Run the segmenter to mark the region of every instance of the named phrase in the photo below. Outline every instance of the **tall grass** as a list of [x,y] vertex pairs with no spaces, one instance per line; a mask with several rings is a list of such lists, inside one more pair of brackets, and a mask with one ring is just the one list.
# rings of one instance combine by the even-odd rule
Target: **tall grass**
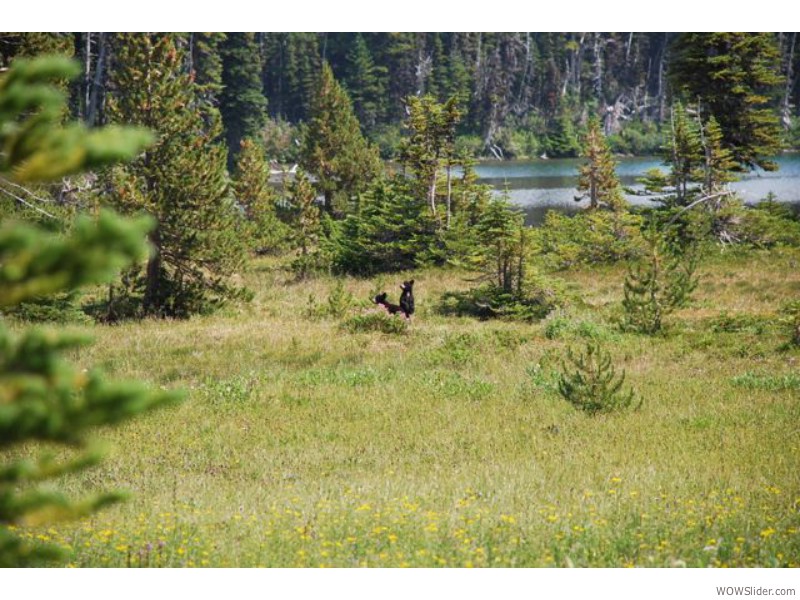
[[[470,287],[466,272],[423,270],[414,273],[418,313],[401,334],[341,327],[343,321],[363,313],[376,281],[344,280],[345,288],[358,302],[340,317],[308,317],[309,293],[323,303],[337,283],[326,278],[295,285],[275,258],[254,263],[245,281],[256,292],[253,303],[212,317],[85,327],[98,341],[76,358],[85,365],[102,364],[116,375],[189,389],[186,404],[104,433],[117,452],[90,474],[66,479],[61,485],[79,493],[105,486],[131,489],[132,501],[85,521],[25,532],[32,537],[57,541],[73,549],[72,564],[86,566],[797,566],[800,555],[800,406],[795,385],[767,385],[764,381],[795,381],[799,351],[785,348],[771,327],[716,327],[719,315],[756,315],[760,322],[772,319],[781,304],[800,294],[799,252],[776,251],[714,257],[704,265],[695,303],[670,317],[665,335],[654,338],[621,332],[615,327],[625,266],[566,273],[584,301],[556,315],[562,321],[525,324],[439,316],[433,309],[443,293]],[[585,337],[603,342],[644,402],[640,411],[596,417],[583,415],[560,398],[552,382],[568,344]],[[384,280],[391,299],[405,274]]]

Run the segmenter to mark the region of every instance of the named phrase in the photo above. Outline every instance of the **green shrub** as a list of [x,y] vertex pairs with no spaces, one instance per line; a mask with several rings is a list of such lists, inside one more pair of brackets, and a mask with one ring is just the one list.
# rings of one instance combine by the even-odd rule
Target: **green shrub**
[[81,296],[76,290],[57,294],[51,296],[37,298],[21,303],[7,313],[22,321],[58,323],[62,324],[69,323],[88,323],[93,320],[81,309],[79,301]]
[[314,295],[309,296],[306,312],[307,316],[313,318],[326,318],[328,317],[338,319],[343,318],[349,310],[357,305],[355,298],[347,289],[342,279],[337,279],[328,294],[327,300],[323,303],[319,303]]
[[434,365],[447,365],[456,366],[471,365],[480,354],[481,349],[479,335],[472,333],[454,333],[445,335],[443,343],[430,349],[427,354],[429,362]]
[[390,315],[384,312],[373,311],[350,317],[342,323],[342,327],[346,330],[352,333],[367,332],[378,332],[388,334],[403,334],[407,332],[409,327],[409,322],[401,317]]
[[730,380],[734,385],[748,389],[755,390],[779,391],[788,390],[800,390],[800,375],[792,373],[777,376],[769,375],[761,375],[751,372],[747,372],[743,374],[734,377]]
[[542,141],[533,131],[522,129],[517,129],[512,132],[511,137],[511,146],[510,151],[515,157],[522,158],[526,158],[537,157],[541,155],[543,147]]
[[465,135],[456,136],[455,146],[456,152],[459,156],[465,156],[473,158],[481,157],[484,146],[481,136],[477,135]]
[[545,265],[554,270],[565,269],[582,264],[599,264],[634,259],[643,255],[646,247],[641,233],[642,217],[633,213],[596,210],[580,212],[572,217],[550,210],[546,215],[544,224],[536,231]]
[[548,339],[560,339],[568,337],[577,337],[597,341],[604,341],[617,339],[618,335],[603,325],[590,320],[582,319],[578,320],[569,318],[568,316],[561,314],[547,319],[544,330],[544,336]]
[[781,309],[781,317],[780,321],[788,327],[790,338],[790,343],[795,346],[800,346],[800,300],[794,300],[784,305]]
[[338,279],[329,294],[327,301],[327,313],[334,318],[342,318],[348,310],[355,305],[355,298],[345,287],[343,280]]
[[790,209],[785,205],[768,199],[750,207],[740,205],[733,207],[735,223],[731,229],[738,242],[758,248],[768,248],[780,245],[800,246],[800,222],[796,220]]
[[462,316],[470,316],[482,319],[500,318],[518,321],[536,321],[544,318],[554,310],[567,305],[569,297],[562,281],[537,275],[526,283],[522,293],[507,292],[494,283],[486,284],[465,292],[448,292],[443,295],[438,307],[438,312],[445,315]]
[[390,160],[396,158],[403,138],[401,127],[395,123],[376,126],[368,135],[369,140],[378,148],[381,159]]
[[546,338],[552,340],[562,338],[571,328],[571,322],[569,318],[564,316],[559,315],[547,320],[544,330],[544,334]]
[[528,342],[531,338],[529,336],[516,331],[502,329],[491,331],[492,340],[499,349],[514,350]]
[[558,373],[554,370],[545,368],[541,362],[532,365],[526,368],[526,372],[533,387],[550,392],[558,392],[560,378]]
[[544,140],[544,150],[548,156],[553,158],[560,157],[575,157],[579,155],[581,148],[580,140],[571,116],[565,111],[553,121],[548,129],[547,134]]
[[726,311],[719,315],[710,319],[709,324],[712,331],[716,333],[752,333],[757,335],[761,335],[773,328],[774,324],[773,319],[761,315],[741,314],[730,314]]
[[[586,346],[584,353],[577,354],[569,347],[567,355],[570,365],[562,361],[562,371],[558,383],[558,391],[573,406],[590,414],[607,413],[627,409],[633,405],[635,398],[633,390],[623,391],[622,387],[625,379],[625,372],[618,377],[612,363],[612,357],[597,344],[591,343]],[[641,400],[637,406],[641,405]]]
[[663,136],[655,122],[632,121],[625,124],[619,133],[609,137],[609,143],[613,152],[620,154],[628,154],[637,156],[650,155],[656,155],[661,152],[664,141]]

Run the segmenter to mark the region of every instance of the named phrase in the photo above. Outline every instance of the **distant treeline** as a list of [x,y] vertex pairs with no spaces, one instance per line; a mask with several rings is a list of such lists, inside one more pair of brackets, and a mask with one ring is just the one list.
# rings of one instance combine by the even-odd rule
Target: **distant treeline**
[[[576,154],[575,131],[584,127],[589,116],[598,115],[615,151],[637,153],[655,151],[662,141],[659,128],[668,117],[671,98],[668,71],[670,58],[680,41],[680,34],[672,33],[254,33],[245,54],[256,53],[261,86],[269,117],[270,145],[278,159],[293,160],[294,126],[307,121],[314,85],[326,60],[350,96],[364,133],[379,146],[384,157],[393,155],[399,143],[407,96],[431,94],[441,101],[456,96],[465,115],[458,130],[461,148],[473,155],[502,157]],[[73,95],[76,114],[91,122],[103,122],[103,97],[108,70],[113,68],[113,46],[104,33],[74,33],[66,34],[0,34],[0,61],[7,64],[14,55],[58,48],[79,58],[85,66],[85,76]],[[223,63],[232,46],[225,34],[187,33],[181,36],[189,52],[188,65],[198,80],[207,83],[209,100],[217,104],[230,82],[222,82]],[[796,52],[796,33],[774,33],[774,42],[780,53],[780,70],[786,82],[770,101],[783,120],[789,145],[796,145],[797,133],[791,118],[797,115],[800,52]]]

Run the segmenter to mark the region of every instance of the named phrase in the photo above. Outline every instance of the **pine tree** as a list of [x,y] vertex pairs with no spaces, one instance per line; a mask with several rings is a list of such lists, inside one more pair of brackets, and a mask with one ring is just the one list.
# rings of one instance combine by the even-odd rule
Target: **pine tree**
[[220,96],[220,111],[223,121],[229,156],[228,165],[232,169],[243,138],[258,139],[266,123],[266,114],[267,103],[262,91],[261,66],[258,46],[252,33],[229,33],[220,45],[220,52],[222,59],[222,82],[224,87]]
[[[56,520],[84,516],[124,497],[118,493],[102,494],[75,502],[57,491],[37,488],[37,483],[89,468],[101,459],[100,453],[92,449],[87,434],[97,426],[113,424],[178,399],[175,393],[152,392],[139,383],[110,382],[98,371],[80,372],[61,357],[63,353],[86,345],[86,338],[33,329],[13,334],[0,322],[0,447],[5,461],[0,467],[0,567],[36,566],[63,557],[63,549],[31,541],[19,528],[43,525]],[[150,139],[144,132],[121,129],[88,131],[78,125],[59,127],[66,99],[56,85],[78,73],[77,65],[60,58],[44,58],[33,61],[18,60],[0,80],[0,147],[7,149],[0,160],[0,175],[27,182],[66,175],[134,156]],[[53,294],[108,280],[122,267],[146,254],[143,238],[152,224],[146,219],[128,223],[102,212],[94,223],[86,217],[78,220],[69,236],[57,236],[25,224],[9,223],[0,228],[0,310],[5,311],[27,299]],[[71,449],[72,457],[62,461],[47,453],[32,461],[17,457],[7,451],[41,442],[57,443]]]
[[263,67],[262,76],[265,91],[269,99],[270,115],[296,123],[310,119],[311,105],[322,64],[322,60],[317,33],[262,33],[262,59]]
[[692,201],[692,190],[689,185],[698,181],[703,157],[703,149],[699,130],[695,123],[689,119],[682,103],[678,102],[672,107],[671,114],[670,128],[668,134],[665,156],[665,163],[671,166],[669,181],[675,191],[675,200],[668,203],[684,207]]
[[571,118],[567,112],[563,111],[552,125],[551,129],[546,138],[546,153],[551,157],[557,158],[578,156],[581,150],[580,142],[577,135]]
[[626,208],[627,203],[622,194],[622,190],[616,172],[616,162],[613,158],[607,141],[601,130],[600,125],[597,119],[591,119],[589,123],[582,154],[588,162],[579,168],[580,176],[577,190],[585,193],[575,198],[576,202],[588,197],[590,209],[605,208],[618,212]]
[[648,334],[658,333],[662,329],[664,317],[680,307],[685,305],[697,285],[695,273],[697,262],[697,248],[693,246],[679,248],[668,244],[664,236],[652,228],[647,236],[650,247],[650,251],[644,263],[630,266],[624,285],[623,308],[625,312],[626,326],[632,330]]
[[449,98],[453,97],[457,99],[458,104],[462,106],[468,106],[470,97],[471,77],[463,55],[461,50],[457,45],[456,38],[454,35],[452,44],[447,57],[447,79],[446,88],[444,92],[445,97]]
[[732,172],[738,168],[732,151],[724,145],[723,133],[715,117],[711,116],[701,130],[701,138],[704,155],[702,174],[702,194],[710,231],[721,243],[730,243],[738,240],[743,212],[743,203],[727,185],[736,179]]
[[[111,383],[98,371],[82,373],[64,361],[61,355],[86,345],[87,339],[77,336],[32,330],[14,336],[0,324],[0,450],[8,450],[27,441],[54,442],[76,449],[75,457],[61,462],[48,453],[35,460],[13,460],[0,465],[0,567],[30,566],[63,557],[61,548],[34,544],[7,526],[37,526],[53,521],[84,516],[125,497],[118,493],[102,494],[76,502],[55,491],[36,489],[33,484],[87,468],[98,463],[102,455],[91,448],[87,434],[94,427],[116,423],[178,399],[175,394],[152,392],[138,383]],[[0,309],[5,310],[24,300],[70,290],[79,285],[105,282],[122,266],[145,255],[143,239],[151,224],[148,220],[126,223],[102,213],[96,223],[84,218],[77,221],[69,237],[61,238],[26,225],[10,224],[0,230]]]
[[625,378],[624,370],[618,377],[610,355],[597,344],[589,343],[582,354],[575,353],[572,348],[568,348],[567,357],[571,365],[562,362],[562,373],[558,382],[558,392],[575,407],[593,415],[617,411],[631,407],[635,399],[634,390],[622,391]]
[[252,140],[243,138],[237,160],[233,183],[234,194],[239,205],[244,211],[248,224],[248,236],[251,241],[251,246],[255,251],[262,253],[276,250],[285,246],[290,232],[286,226],[278,219],[276,212],[277,194],[269,184],[269,166],[265,158],[263,148]]
[[[561,284],[555,280],[542,276],[530,263],[532,245],[531,229],[525,226],[522,212],[510,203],[506,195],[491,197],[475,225],[462,233],[471,244],[462,248],[462,256],[453,257],[456,264],[464,260],[471,268],[482,272],[484,283],[463,294],[457,293],[446,295],[444,306],[448,305],[447,297],[456,300],[455,310],[455,314],[468,314],[482,318],[493,318],[498,317],[529,321],[541,319],[557,307],[563,305],[565,299]],[[462,223],[460,214],[457,223]]]
[[456,128],[462,116],[455,97],[441,104],[431,95],[420,97],[412,96],[407,99],[409,114],[407,124],[410,135],[401,145],[400,157],[404,167],[416,183],[417,193],[426,199],[432,216],[436,221],[440,220],[437,205],[437,183],[440,169],[446,169],[446,224],[450,222],[452,196],[451,181],[452,169],[455,159],[455,140]]
[[[0,106],[0,118],[7,124],[0,132],[0,174],[12,171],[16,182],[30,182],[56,179],[87,165],[111,163],[130,156],[152,138],[150,133],[140,128],[125,128],[111,127],[100,130],[89,130],[81,124],[73,123],[59,128],[66,100],[64,90],[53,87],[53,81],[65,80],[78,74],[80,68],[66,58],[52,58],[32,61],[20,58],[12,69],[3,77],[0,92],[4,95],[5,103]],[[20,124],[12,120],[27,117]]]
[[298,275],[299,279],[305,279],[313,268],[311,254],[312,246],[318,241],[320,230],[320,210],[316,201],[317,195],[307,176],[302,170],[298,170],[294,178],[287,187],[287,198],[290,204],[293,216],[295,240],[296,245],[299,249],[300,254],[293,266]]
[[220,97],[224,88],[223,81],[223,65],[220,48],[226,37],[226,33],[189,33],[189,49],[187,58],[190,62],[190,73],[196,89],[196,94],[200,103],[208,106],[211,111],[218,111],[220,102]]
[[[481,242],[477,239],[476,228],[490,204],[488,187],[477,184],[475,172],[470,163],[456,154],[454,146],[455,129],[460,114],[453,99],[441,105],[430,96],[409,99],[409,127],[411,135],[402,143],[404,172],[389,178],[376,180],[361,196],[358,207],[335,229],[329,241],[335,270],[360,275],[413,268],[417,264],[462,263],[472,261]],[[437,205],[443,199],[447,217],[443,220]],[[453,171],[456,166],[463,168],[461,175],[453,178]]]
[[402,120],[406,117],[406,99],[421,92],[418,86],[418,57],[422,54],[418,41],[419,34],[404,32],[383,33],[378,39],[382,60],[378,63],[386,67],[390,76],[387,82],[387,116],[396,123]]
[[30,58],[46,55],[50,56],[55,55],[66,57],[73,57],[75,53],[75,42],[73,34],[60,32],[22,32],[18,33],[3,33],[5,43],[10,46],[15,57]]
[[112,95],[109,104],[109,114],[114,121],[144,125],[160,134],[158,142],[134,162],[114,170],[110,178],[113,205],[127,212],[148,212],[158,223],[148,237],[154,249],[140,284],[143,289],[142,309],[145,314],[182,317],[208,310],[231,298],[239,297],[241,291],[231,286],[227,280],[242,265],[245,246],[235,230],[240,218],[230,193],[225,163],[225,149],[215,142],[220,132],[205,122],[188,75],[183,70],[184,58],[172,35],[120,34],[114,39],[116,64],[111,75]]
[[768,158],[780,152],[780,126],[777,114],[769,105],[771,96],[781,82],[779,53],[774,35],[767,33],[742,33],[716,32],[712,33],[683,33],[674,40],[670,64],[670,77],[676,90],[683,94],[689,101],[698,101],[700,110],[717,120],[722,130],[722,146],[732,152],[733,159],[742,170],[760,167],[766,170],[777,170],[777,164]]
[[426,49],[430,57],[431,65],[431,73],[428,78],[425,93],[429,94],[443,101],[448,97],[445,95],[448,85],[448,73],[447,56],[444,49],[444,44],[442,38],[442,33],[429,33],[429,37]]
[[352,101],[354,112],[361,126],[367,131],[371,130],[382,116],[384,95],[383,79],[386,75],[386,70],[375,65],[366,42],[361,34],[356,34],[346,58],[346,68],[344,73],[343,82]]
[[703,167],[703,180],[704,194],[709,195],[717,193],[727,184],[736,178],[731,174],[736,168],[733,151],[724,145],[724,134],[716,118],[712,115],[702,129]]
[[[61,56],[67,58],[73,58],[76,54],[76,45],[79,36],[85,34],[77,34],[62,32],[22,32],[0,34],[0,45],[7,44],[14,59],[23,58],[31,58],[39,56]],[[88,69],[88,65],[84,65],[85,70],[83,79],[73,78],[69,87],[70,80],[63,80],[56,83],[57,87],[64,92],[72,91],[71,102],[63,106],[62,121],[66,121],[71,109],[75,109],[75,113],[85,118],[85,113],[79,107],[82,103],[81,98],[89,98],[85,88],[90,84]],[[0,57],[0,66],[3,61]]]
[[733,193],[726,185],[734,179],[733,172],[737,167],[731,150],[724,146],[723,135],[719,124],[713,115],[704,122],[699,111],[695,111],[695,118],[691,119],[681,103],[676,103],[672,109],[668,139],[665,149],[665,162],[671,166],[670,174],[665,175],[658,169],[653,170],[641,181],[645,184],[646,192],[658,194],[659,199],[669,210],[663,213],[666,226],[665,232],[673,241],[692,245],[713,232],[721,240],[732,240],[731,227],[740,215]]
[[410,269],[416,266],[418,258],[428,250],[433,242],[434,224],[423,198],[413,193],[407,180],[400,175],[385,180],[379,179],[362,195],[357,212],[352,213],[339,223],[328,242],[332,249],[334,271],[361,276]]
[[330,67],[326,62],[323,66],[311,104],[311,117],[303,136],[301,162],[303,169],[316,178],[315,187],[324,197],[324,208],[329,213],[333,213],[335,209],[345,213],[350,203],[360,193],[366,190],[369,185],[381,172],[382,168],[377,151],[362,135],[349,98],[341,86],[335,79]]
[[521,211],[512,207],[506,198],[496,197],[491,200],[476,226],[479,239],[479,250],[484,269],[493,285],[504,293],[521,297],[525,279],[526,254],[525,250],[526,234]]
[[[595,111],[602,101],[614,102],[614,110],[605,112],[606,133],[623,133],[632,124],[634,132],[640,125],[668,122],[667,89],[666,66],[681,44],[671,44],[679,36],[667,33],[467,33],[278,33],[260,34],[264,63],[263,77],[272,115],[296,123],[307,120],[312,87],[324,57],[345,84],[369,134],[393,131],[405,119],[405,98],[430,92],[440,100],[457,96],[465,111],[461,132],[480,136],[495,150],[508,142],[507,132],[533,126],[541,136],[549,130],[550,148],[545,148],[549,156],[577,155],[580,147],[573,128],[580,114]],[[375,127],[361,109],[360,91],[350,76],[355,54],[369,57],[376,70],[383,71],[378,79],[384,93]],[[784,108],[798,97],[789,80],[783,94]],[[784,70],[791,73],[791,61],[792,51],[787,52]],[[781,35],[767,34],[762,37],[772,45]],[[696,93],[687,94],[684,101],[695,102]],[[699,86],[710,78],[698,75]],[[366,78],[368,89],[375,81]]]

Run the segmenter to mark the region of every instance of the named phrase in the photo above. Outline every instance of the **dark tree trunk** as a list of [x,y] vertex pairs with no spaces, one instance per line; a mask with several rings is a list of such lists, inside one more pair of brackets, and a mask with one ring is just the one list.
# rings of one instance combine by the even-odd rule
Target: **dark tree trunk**
[[145,314],[158,314],[161,308],[160,289],[162,261],[161,256],[161,235],[160,228],[158,225],[148,236],[150,243],[153,247],[152,254],[147,264],[146,271],[145,293],[143,301],[143,307]]

